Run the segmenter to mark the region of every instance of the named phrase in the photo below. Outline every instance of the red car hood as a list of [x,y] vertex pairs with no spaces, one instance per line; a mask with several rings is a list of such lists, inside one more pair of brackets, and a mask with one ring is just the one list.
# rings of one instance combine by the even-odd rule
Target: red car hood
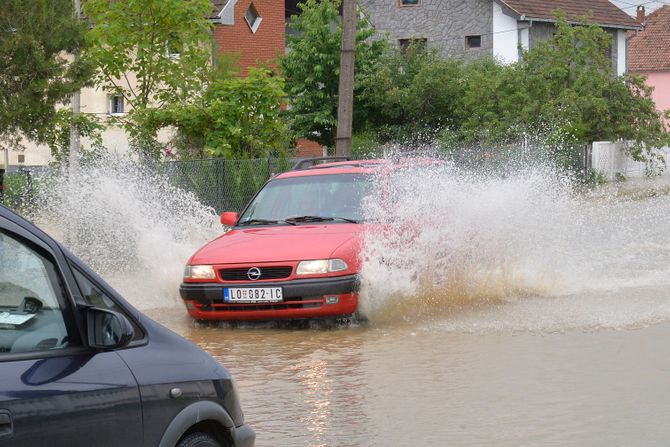
[[199,249],[190,259],[189,264],[237,264],[267,262],[291,261],[315,259],[327,259],[341,245],[362,233],[364,225],[356,224],[331,224],[324,225],[275,226],[258,228],[236,229],[230,231]]

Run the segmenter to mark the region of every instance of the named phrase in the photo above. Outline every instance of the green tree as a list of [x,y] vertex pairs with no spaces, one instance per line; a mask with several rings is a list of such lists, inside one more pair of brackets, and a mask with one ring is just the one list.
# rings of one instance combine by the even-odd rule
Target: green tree
[[73,92],[77,91],[89,81],[91,74],[90,67],[83,60],[69,61],[65,54],[79,51],[84,44],[83,33],[85,28],[74,15],[72,0],[3,0],[0,4],[0,145],[17,148],[22,136],[39,143],[47,141],[57,119],[57,106],[68,102]]
[[464,87],[454,119],[458,124],[455,129],[461,141],[466,144],[477,142],[487,145],[516,140],[526,132],[532,131],[534,135],[539,129],[536,125],[538,120],[532,111],[532,105],[536,104],[536,98],[532,97],[526,86],[525,72],[516,65],[503,65],[492,59],[487,58],[469,62],[465,67],[460,83]]
[[389,49],[361,79],[359,96],[378,141],[397,140],[413,142],[418,138],[432,138],[436,132],[451,147],[475,144],[493,146],[513,143],[529,137],[535,141],[553,144],[589,143],[600,140],[624,140],[636,142],[630,148],[633,155],[641,159],[654,158],[645,148],[663,146],[668,143],[668,134],[651,98],[651,90],[640,76],[629,75],[617,77],[607,53],[612,43],[612,36],[594,24],[571,25],[560,14],[557,18],[557,31],[553,38],[538,43],[534,48],[523,52],[521,60],[517,64],[504,65],[491,58],[482,58],[469,61],[445,58],[416,44],[405,50]]
[[289,146],[292,138],[287,121],[281,115],[281,105],[285,101],[284,80],[267,68],[250,68],[246,77],[239,77],[234,70],[220,69],[215,68],[204,94],[191,103],[175,103],[154,112],[153,119],[156,127],[173,126],[177,129],[177,151],[181,158],[199,158],[203,156],[221,157],[238,159],[247,158],[262,158],[279,155]]
[[[290,28],[294,32],[288,35],[289,48],[285,56],[281,58],[280,65],[285,76],[290,107],[288,111],[297,134],[331,147],[335,142],[341,36],[341,19],[339,15],[340,0],[307,0],[298,4],[302,12],[290,22]],[[357,25],[355,65],[355,77],[356,81],[370,69],[374,61],[381,53],[385,45],[384,41],[371,39],[374,32],[365,18],[360,18]],[[365,113],[356,99],[361,89],[355,84],[354,127],[365,120]]]
[[206,19],[211,11],[211,0],[87,0],[83,5],[85,15],[90,19],[92,26],[86,35],[88,57],[97,67],[96,82],[111,94],[121,95],[129,106],[127,115],[119,120],[129,134],[135,145],[154,156],[159,156],[158,146],[154,144],[157,130],[152,115],[154,111],[175,103],[189,103],[200,94],[210,65],[212,51],[211,38],[211,25]]
[[389,140],[401,140],[405,143],[409,140],[431,138],[434,130],[453,125],[463,91],[462,81],[464,66],[463,62],[457,59],[448,59],[441,56],[436,50],[426,49],[422,41],[413,42],[407,49],[388,48],[368,72],[363,74],[359,83],[360,89],[360,100],[367,115],[367,122],[377,129],[378,139],[382,142]]
[[52,128],[46,132],[45,143],[49,146],[53,158],[56,162],[61,163],[66,162],[70,151],[70,140],[71,124],[75,118],[80,137],[87,137],[93,149],[87,151],[85,148],[79,148],[83,151],[81,155],[88,156],[101,147],[102,143],[102,133],[104,130],[104,126],[100,120],[94,115],[90,115],[85,113],[81,113],[74,117],[70,109],[58,109]]
[[664,131],[660,116],[651,97],[651,90],[639,76],[629,75],[617,77],[607,54],[613,38],[598,26],[584,23],[576,26],[569,24],[563,16],[557,15],[556,33],[552,39],[540,42],[533,48],[524,52],[519,63],[508,67],[490,65],[487,69],[470,70],[465,79],[466,84],[461,113],[462,124],[460,130],[466,141],[492,141],[517,138],[520,133],[548,135],[553,141],[588,143],[599,140],[630,140],[637,143],[632,152],[641,156],[644,146],[662,146],[668,142],[668,133]]

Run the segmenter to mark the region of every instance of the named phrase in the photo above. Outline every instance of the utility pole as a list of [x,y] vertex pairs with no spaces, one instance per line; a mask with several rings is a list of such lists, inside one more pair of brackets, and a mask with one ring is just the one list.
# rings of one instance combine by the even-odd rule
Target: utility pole
[[[78,159],[80,151],[80,135],[77,123],[80,112],[80,91],[78,90],[72,94],[71,100],[72,112],[72,121],[70,127],[70,141],[69,164],[70,173],[73,173],[76,169],[78,165]],[[73,0],[75,18],[80,21],[81,13],[81,4],[80,0]],[[76,49],[73,54],[74,60],[76,60],[78,51]]]
[[336,147],[336,156],[352,156],[352,134],[354,67],[355,55],[356,20],[356,13],[355,0],[343,0],[342,38],[341,43],[338,100]]

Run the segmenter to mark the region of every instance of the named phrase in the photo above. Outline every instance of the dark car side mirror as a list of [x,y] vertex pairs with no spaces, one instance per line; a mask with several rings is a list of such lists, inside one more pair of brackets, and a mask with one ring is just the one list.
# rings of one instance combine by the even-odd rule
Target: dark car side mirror
[[220,220],[223,225],[228,226],[234,226],[237,221],[239,216],[237,212],[224,212],[221,214],[221,218]]
[[89,346],[97,349],[108,350],[122,348],[128,345],[132,339],[134,334],[133,327],[126,317],[119,313],[111,310],[93,307],[86,310],[88,342]]

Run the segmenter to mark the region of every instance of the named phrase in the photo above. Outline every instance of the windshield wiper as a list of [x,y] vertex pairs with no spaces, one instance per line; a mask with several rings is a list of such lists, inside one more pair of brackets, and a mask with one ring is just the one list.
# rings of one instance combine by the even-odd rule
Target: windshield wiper
[[352,223],[358,223],[358,221],[351,219],[340,217],[331,217],[315,216],[308,215],[304,216],[300,216],[290,217],[285,220],[291,222],[322,222],[327,221],[340,220]]
[[359,223],[359,221],[354,219],[346,218],[337,216],[332,218],[332,219],[336,220],[340,220],[345,221],[351,223]]
[[292,225],[297,225],[293,222],[290,222],[286,220],[281,220],[261,219],[250,219],[239,223],[238,225],[240,226],[251,225],[267,225],[278,224],[282,223]]

